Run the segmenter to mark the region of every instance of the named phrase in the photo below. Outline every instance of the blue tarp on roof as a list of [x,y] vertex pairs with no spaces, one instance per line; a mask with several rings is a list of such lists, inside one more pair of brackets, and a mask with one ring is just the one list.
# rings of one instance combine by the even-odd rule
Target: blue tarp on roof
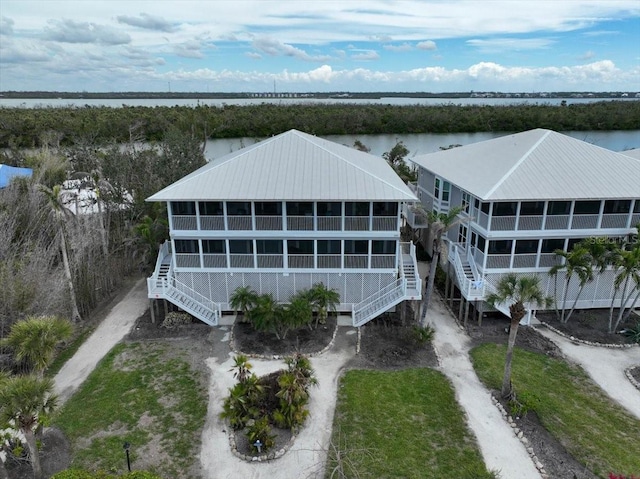
[[29,168],[24,168],[14,167],[6,165],[0,165],[0,188],[4,188],[8,186],[12,178],[18,176],[22,176],[31,177],[33,170]]

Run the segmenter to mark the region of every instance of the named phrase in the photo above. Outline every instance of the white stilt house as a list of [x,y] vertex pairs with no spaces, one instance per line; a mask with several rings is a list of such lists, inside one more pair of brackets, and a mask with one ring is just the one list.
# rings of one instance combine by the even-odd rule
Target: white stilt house
[[229,299],[237,287],[248,286],[259,294],[270,293],[277,301],[286,302],[296,292],[321,282],[340,293],[339,311],[352,313],[354,326],[360,326],[403,301],[421,299],[421,281],[418,277],[414,244],[400,242],[401,211],[403,203],[418,201],[416,197],[382,158],[297,131],[291,130],[213,161],[150,197],[148,201],[167,202],[171,239],[162,245],[154,273],[148,280],[148,297],[154,299],[165,299],[210,325],[219,325],[223,311],[230,311]]
[[[596,241],[618,241],[629,240],[640,220],[640,158],[637,152],[617,153],[546,129],[537,129],[464,146],[412,158],[419,168],[417,193],[424,208],[428,211],[444,212],[455,206],[464,207],[461,215],[466,221],[448,233],[449,261],[457,284],[465,301],[481,302],[490,294],[502,275],[508,272],[539,275],[547,295],[553,296],[555,282],[547,273],[558,260],[555,250],[569,251],[578,242],[586,238]],[[576,308],[610,307],[613,296],[615,271],[610,270],[598,275],[582,292]],[[574,287],[563,300],[572,304],[577,295],[578,281],[573,280]],[[406,204],[406,217],[413,227],[422,228],[409,208]]]

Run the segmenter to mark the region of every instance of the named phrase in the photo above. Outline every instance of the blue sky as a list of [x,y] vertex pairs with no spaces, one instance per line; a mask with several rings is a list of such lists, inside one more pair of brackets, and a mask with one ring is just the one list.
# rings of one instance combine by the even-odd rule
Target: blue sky
[[184,91],[261,92],[277,90],[281,92],[368,91],[434,92],[475,91],[532,92],[537,91],[640,91],[640,0],[449,0],[445,1],[339,0],[168,1],[108,0],[57,1],[0,0],[0,90],[95,91]]

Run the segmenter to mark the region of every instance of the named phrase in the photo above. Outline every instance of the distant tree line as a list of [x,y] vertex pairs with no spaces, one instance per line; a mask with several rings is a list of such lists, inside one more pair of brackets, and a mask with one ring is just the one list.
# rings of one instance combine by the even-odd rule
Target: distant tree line
[[545,128],[557,131],[612,130],[640,129],[640,101],[604,101],[592,103],[555,105],[547,104],[525,104],[506,106],[476,105],[407,105],[306,104],[282,105],[267,103],[252,105],[141,107],[124,106],[120,108],[99,107],[29,108],[0,108],[0,148],[35,148],[54,141],[59,146],[85,144],[102,145],[110,143],[124,143],[136,139],[143,141],[162,141],[166,131],[175,130],[199,138],[269,137],[293,128],[321,136],[339,134],[361,135],[373,134],[452,133],[490,131],[518,132],[536,128]]

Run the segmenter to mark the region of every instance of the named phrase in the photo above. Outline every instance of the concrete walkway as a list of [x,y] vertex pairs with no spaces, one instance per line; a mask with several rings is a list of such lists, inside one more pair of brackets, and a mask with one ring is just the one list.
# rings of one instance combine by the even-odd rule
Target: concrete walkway
[[568,359],[581,366],[602,390],[631,413],[640,419],[640,393],[626,376],[624,372],[627,368],[640,365],[640,347],[627,348],[623,349],[593,346],[573,342],[559,334],[541,326],[536,328],[538,332],[554,342]]
[[140,279],[121,301],[117,302],[98,327],[71,358],[65,364],[54,378],[56,392],[62,404],[67,401],[95,368],[99,361],[128,333],[138,317],[142,315],[148,307],[146,279]]

